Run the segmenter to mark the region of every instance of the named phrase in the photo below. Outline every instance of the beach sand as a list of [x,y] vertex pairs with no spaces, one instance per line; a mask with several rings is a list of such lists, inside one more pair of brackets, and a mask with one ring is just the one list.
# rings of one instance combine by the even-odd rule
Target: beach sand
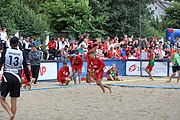
[[[100,87],[93,85],[83,85],[81,86],[74,86],[69,88],[51,89],[47,90],[29,91],[22,91],[21,96],[18,100],[18,108],[15,120],[180,120],[180,89],[163,89],[137,88],[119,87],[112,87],[113,94],[106,89],[106,93],[102,93]],[[177,84],[175,80],[170,83],[166,83],[167,78],[157,78],[158,80],[153,81],[148,81],[147,78],[133,77],[125,77],[122,84],[137,85],[162,86],[173,86],[180,87],[180,83]],[[58,84],[54,82],[41,82],[36,86],[32,87],[36,87],[53,86]],[[0,107],[0,120],[8,120],[8,114]],[[139,80],[137,81],[128,82],[128,79]],[[7,101],[10,101],[9,97],[7,97]],[[85,82],[81,84],[86,84]]]

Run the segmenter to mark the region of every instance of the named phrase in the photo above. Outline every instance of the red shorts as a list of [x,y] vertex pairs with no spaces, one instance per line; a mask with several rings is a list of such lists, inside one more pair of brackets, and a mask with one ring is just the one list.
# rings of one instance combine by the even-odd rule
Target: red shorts
[[102,79],[104,75],[104,71],[103,70],[101,71],[97,74],[95,74],[95,78],[94,78],[97,82],[98,79]]
[[68,77],[61,77],[60,80],[62,83],[65,82]]
[[152,71],[152,70],[154,66],[147,65],[149,66],[145,67],[150,71]]
[[72,66],[72,70],[75,71],[73,70],[78,71],[80,68],[80,71],[82,71],[82,67],[80,66]]

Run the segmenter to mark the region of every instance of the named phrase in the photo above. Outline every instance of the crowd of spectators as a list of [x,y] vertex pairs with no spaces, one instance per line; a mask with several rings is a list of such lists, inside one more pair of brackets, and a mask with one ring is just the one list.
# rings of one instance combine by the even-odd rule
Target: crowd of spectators
[[[144,36],[144,38],[139,38],[135,39],[133,36],[129,36],[129,37],[125,34],[123,39],[119,39],[118,37],[111,38],[107,36],[103,39],[96,38],[92,40],[89,39],[89,35],[85,33],[85,34],[81,35],[79,39],[75,41],[71,41],[67,38],[62,37],[62,38],[55,37],[51,37],[48,43],[44,44],[41,39],[40,36],[35,37],[35,38],[31,36],[29,37],[23,38],[21,35],[19,38],[19,49],[24,50],[28,58],[28,53],[32,50],[32,46],[36,46],[37,50],[41,51],[42,56],[43,55],[42,59],[57,60],[68,60],[70,55],[71,54],[75,53],[79,55],[84,59],[86,58],[86,55],[88,51],[94,47],[95,47],[96,53],[96,57],[98,57],[103,60],[112,59],[123,59],[121,60],[130,59],[140,59],[140,55],[142,59],[147,59],[148,57],[148,50],[150,46],[153,48],[155,54],[155,58],[158,59],[162,59],[167,58],[174,53],[174,47],[178,45],[174,45],[169,41],[165,41],[162,39],[157,39],[157,37],[155,37],[151,40],[147,40]],[[13,36],[8,36],[5,28],[1,28],[0,30],[1,36],[1,48],[4,49],[9,47],[9,39]],[[46,49],[41,49],[44,48]]]

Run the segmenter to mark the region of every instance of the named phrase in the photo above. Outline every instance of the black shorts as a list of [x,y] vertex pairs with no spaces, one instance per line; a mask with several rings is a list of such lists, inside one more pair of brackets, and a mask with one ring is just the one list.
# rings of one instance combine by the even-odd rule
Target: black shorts
[[180,71],[180,66],[172,66],[172,71],[175,72]]
[[17,78],[13,75],[8,73],[6,74],[5,72],[4,77],[5,75],[5,80],[3,76],[2,78],[2,83],[0,85],[0,96],[5,99],[8,94],[10,93],[10,97],[15,98],[21,97],[20,96],[20,92],[21,84]]

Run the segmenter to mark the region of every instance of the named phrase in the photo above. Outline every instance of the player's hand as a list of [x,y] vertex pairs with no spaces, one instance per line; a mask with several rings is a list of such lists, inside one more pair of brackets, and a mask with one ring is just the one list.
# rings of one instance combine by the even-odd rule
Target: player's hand
[[99,70],[97,70],[96,73],[99,73]]
[[88,72],[91,72],[91,69],[88,69]]
[[31,88],[31,82],[28,82],[26,85],[29,91]]
[[62,86],[63,85],[60,81],[59,84],[59,86]]
[[175,65],[175,62],[172,62],[173,65]]

